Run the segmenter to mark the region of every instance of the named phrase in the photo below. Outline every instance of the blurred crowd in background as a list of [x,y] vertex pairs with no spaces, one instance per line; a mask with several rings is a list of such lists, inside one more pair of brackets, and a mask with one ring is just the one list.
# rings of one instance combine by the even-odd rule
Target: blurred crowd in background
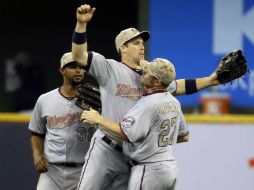
[[35,104],[37,99],[45,90],[45,74],[40,64],[37,60],[34,60],[33,56],[27,51],[22,50],[17,52],[13,57],[8,58],[5,62],[5,92],[8,97],[10,102],[11,101],[13,106],[11,111],[16,112],[31,112]]
[[[61,83],[61,77],[58,71],[60,59],[63,53],[71,51],[71,38],[75,22],[75,16],[76,7],[82,3],[81,1],[68,1],[52,4],[52,1],[44,1],[38,6],[35,1],[27,0],[22,1],[14,0],[10,1],[4,0],[0,2],[0,20],[2,28],[0,38],[0,62],[2,66],[0,69],[0,89],[0,112],[30,112],[40,94],[58,87]],[[117,1],[115,0],[110,2],[106,1],[94,0],[91,4],[97,8],[94,18],[94,23],[89,26],[88,40],[92,42],[89,46],[90,49],[101,53],[109,58],[118,58],[115,48],[114,41],[115,35],[124,28],[131,27],[138,27],[137,10],[139,1],[131,1],[127,0]],[[112,4],[123,8],[114,10],[114,14],[108,14],[108,10],[112,8]],[[127,10],[132,10],[132,14],[121,14]],[[94,80],[88,77],[91,80],[96,83]]]

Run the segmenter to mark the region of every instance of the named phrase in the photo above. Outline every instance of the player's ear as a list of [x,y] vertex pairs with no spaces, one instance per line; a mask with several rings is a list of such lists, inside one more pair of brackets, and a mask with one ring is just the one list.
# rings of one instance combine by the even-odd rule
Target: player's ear
[[59,71],[62,76],[64,72],[64,69],[63,68],[59,68]]
[[119,47],[119,52],[120,50],[122,54],[126,52],[126,45],[124,44]]

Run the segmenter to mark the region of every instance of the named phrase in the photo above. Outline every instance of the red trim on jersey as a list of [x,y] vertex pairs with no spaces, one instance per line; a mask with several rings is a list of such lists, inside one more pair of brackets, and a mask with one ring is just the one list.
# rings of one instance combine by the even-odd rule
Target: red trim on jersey
[[142,186],[145,172],[145,169],[146,165],[144,165],[143,168],[142,177],[141,177],[140,190],[142,190]]
[[133,71],[140,75],[142,75],[143,72],[142,69],[133,68],[126,64],[127,63],[121,62],[119,63],[121,63],[128,67],[129,68]]
[[62,97],[64,97],[66,99],[71,100],[75,98],[76,96],[71,97],[67,97],[62,94],[60,88],[61,90],[61,86],[58,90],[58,91]]
[[169,91],[165,89],[165,90],[160,89],[160,90],[155,91],[150,93],[144,93],[143,96],[146,96],[158,93],[164,93]]
[[30,131],[32,136],[37,136],[43,138],[45,138],[45,134],[41,134],[33,131],[29,129],[29,131]]
[[86,160],[84,165],[83,168],[81,175],[81,177],[78,185],[77,190],[79,190],[82,180],[82,179],[84,176],[85,171],[89,160],[91,155],[92,150],[93,150],[96,138],[94,138],[93,142],[92,147],[88,153],[87,151],[88,156],[87,160]]

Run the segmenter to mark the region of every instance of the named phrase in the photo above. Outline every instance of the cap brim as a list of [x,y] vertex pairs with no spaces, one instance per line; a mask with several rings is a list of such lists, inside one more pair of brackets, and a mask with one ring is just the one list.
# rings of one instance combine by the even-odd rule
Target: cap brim
[[141,34],[137,35],[140,36],[143,40],[144,42],[148,40],[150,37],[150,33],[147,31],[143,31],[139,33]]
[[62,68],[72,66],[77,66],[75,65],[85,67],[84,65],[80,64],[75,61],[71,61],[71,62],[65,64]]
[[125,42],[126,43],[138,37],[141,37],[145,43],[150,37],[150,33],[147,31],[143,31],[138,34],[139,35],[134,36],[130,39]]

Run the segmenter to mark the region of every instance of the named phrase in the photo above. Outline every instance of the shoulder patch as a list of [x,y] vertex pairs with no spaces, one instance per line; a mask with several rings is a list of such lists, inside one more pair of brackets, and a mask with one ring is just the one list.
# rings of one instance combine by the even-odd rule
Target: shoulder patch
[[125,118],[124,118],[122,122],[123,125],[133,125],[135,123],[135,119],[133,117],[129,116]]

